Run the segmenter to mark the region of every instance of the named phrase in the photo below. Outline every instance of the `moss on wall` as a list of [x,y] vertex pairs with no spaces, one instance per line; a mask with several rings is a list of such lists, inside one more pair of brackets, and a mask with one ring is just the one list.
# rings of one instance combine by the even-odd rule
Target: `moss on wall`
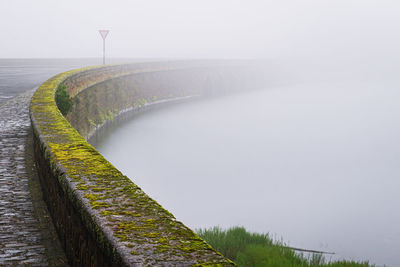
[[[62,83],[66,85],[71,95],[76,96],[74,108],[69,118],[84,135],[105,120],[109,120],[122,109],[144,103],[153,99],[168,96],[170,91],[162,90],[162,94],[144,92],[147,88],[142,87],[142,83],[153,78],[151,72],[174,68],[164,65],[160,66],[154,65],[152,70],[148,65],[123,65],[117,66],[88,68],[66,72],[53,77],[40,86],[33,96],[30,107],[30,113],[36,146],[35,155],[42,176],[46,176],[47,182],[56,183],[62,196],[56,204],[68,206],[78,218],[65,215],[67,222],[57,223],[57,214],[52,215],[56,225],[72,224],[79,219],[86,230],[68,233],[61,230],[66,240],[70,234],[80,241],[79,235],[86,233],[97,243],[94,247],[83,240],[79,250],[85,249],[89,251],[85,261],[83,261],[82,251],[68,253],[73,264],[100,262],[89,255],[103,255],[113,266],[128,265],[153,266],[157,265],[206,266],[221,266],[232,265],[232,262],[226,259],[147,195],[136,185],[110,163],[78,133],[62,115],[55,104],[54,96],[57,86]],[[128,79],[133,79],[138,83],[132,91],[127,89]],[[72,251],[77,248],[63,240],[67,249]],[[95,103],[110,103],[105,108]],[[143,74],[140,78],[131,76]],[[63,206],[58,208],[53,210],[62,210]],[[122,99],[130,100],[124,103]],[[73,231],[74,227],[67,228]]]
[[71,124],[80,134],[86,138],[100,125],[109,120],[113,120],[122,110],[129,109],[140,109],[151,103],[161,100],[173,99],[181,97],[203,95],[206,87],[206,78],[209,74],[210,70],[202,68],[187,68],[189,69],[171,70],[166,71],[162,70],[148,71],[140,74],[135,73],[109,79],[95,84],[84,90],[77,92],[74,98],[73,110],[68,114],[67,119]]

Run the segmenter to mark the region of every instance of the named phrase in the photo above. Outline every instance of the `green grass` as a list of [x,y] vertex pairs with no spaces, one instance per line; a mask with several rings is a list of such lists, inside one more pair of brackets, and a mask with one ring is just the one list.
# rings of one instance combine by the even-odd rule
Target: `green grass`
[[376,266],[365,262],[343,261],[327,262],[322,254],[316,253],[307,257],[300,253],[297,253],[293,250],[287,247],[283,243],[275,241],[267,234],[252,233],[248,232],[242,227],[235,227],[225,230],[218,227],[214,227],[209,229],[203,229],[197,230],[197,234],[226,257],[235,262],[238,266],[255,267],[269,266],[314,267],[369,267]]

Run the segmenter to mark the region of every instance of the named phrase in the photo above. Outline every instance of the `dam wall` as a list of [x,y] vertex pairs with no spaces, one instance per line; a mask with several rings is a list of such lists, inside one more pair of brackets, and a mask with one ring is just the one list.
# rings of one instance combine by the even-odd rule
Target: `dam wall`
[[[168,102],[194,97],[218,95],[244,88],[249,80],[257,88],[264,79],[253,71],[243,71],[244,63],[230,62],[181,62],[143,63],[85,68],[62,73],[50,79],[40,86],[32,98],[30,108],[30,116],[32,124],[35,161],[43,190],[43,194],[66,254],[72,266],[229,266],[234,264],[215,250],[144,192],[127,177],[114,167],[94,148],[86,140],[105,124],[124,114],[137,111]],[[73,99],[73,109],[64,117],[58,109],[54,99],[55,91],[60,84],[64,84]]]

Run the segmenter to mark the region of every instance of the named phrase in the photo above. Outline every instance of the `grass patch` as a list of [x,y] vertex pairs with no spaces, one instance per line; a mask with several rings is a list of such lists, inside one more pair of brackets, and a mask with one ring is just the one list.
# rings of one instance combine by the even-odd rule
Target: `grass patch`
[[252,233],[248,232],[242,227],[234,227],[224,230],[219,227],[214,227],[209,229],[201,229],[197,230],[197,234],[218,251],[228,258],[233,261],[239,266],[254,267],[271,266],[314,267],[371,267],[375,266],[366,262],[344,261],[327,262],[323,255],[319,253],[315,253],[307,257],[300,253],[295,252],[293,249],[289,248],[282,243],[275,241],[267,234]]

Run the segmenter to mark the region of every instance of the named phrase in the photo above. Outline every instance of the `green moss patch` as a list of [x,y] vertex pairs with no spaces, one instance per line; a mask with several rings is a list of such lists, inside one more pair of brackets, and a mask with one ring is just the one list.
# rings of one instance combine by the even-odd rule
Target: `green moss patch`
[[[58,180],[70,201],[80,213],[89,231],[98,242],[106,242],[99,247],[113,246],[116,241],[119,245],[113,249],[122,256],[127,262],[134,263],[139,262],[143,265],[154,265],[158,262],[173,262],[185,265],[223,266],[233,264],[222,256],[201,239],[191,230],[175,219],[173,215],[148,196],[136,185],[111,164],[74,129],[61,113],[55,102],[55,91],[68,78],[78,76],[89,71],[94,75],[88,77],[83,84],[91,85],[97,82],[93,76],[101,80],[111,79],[115,76],[121,76],[120,72],[109,72],[105,75],[106,68],[97,68],[102,75],[96,76],[96,68],[87,68],[62,73],[48,80],[36,91],[31,101],[30,112],[34,132],[44,147],[44,155],[52,169],[54,178]],[[150,70],[142,70],[131,67],[125,69],[124,75],[128,73],[145,72]],[[134,103],[139,106],[146,104],[145,98],[140,98]],[[114,112],[103,115],[106,119],[113,119]],[[67,89],[73,95],[77,94],[76,89],[70,91],[67,84]],[[88,123],[94,124],[98,123],[94,119]]]

